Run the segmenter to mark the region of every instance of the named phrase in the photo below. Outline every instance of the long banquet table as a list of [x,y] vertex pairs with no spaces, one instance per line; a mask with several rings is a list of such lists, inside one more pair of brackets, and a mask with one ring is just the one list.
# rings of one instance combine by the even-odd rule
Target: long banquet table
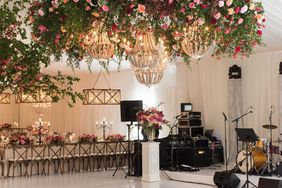
[[76,143],[47,144],[37,145],[22,145],[10,146],[0,149],[0,160],[1,176],[5,177],[16,176],[30,176],[36,174],[64,173],[69,172],[92,171],[96,170],[119,169],[127,165],[128,154],[130,153],[131,159],[130,161],[133,161],[134,153],[134,146],[133,141],[130,141],[130,148],[128,148],[128,141],[121,141],[117,142],[98,142]]

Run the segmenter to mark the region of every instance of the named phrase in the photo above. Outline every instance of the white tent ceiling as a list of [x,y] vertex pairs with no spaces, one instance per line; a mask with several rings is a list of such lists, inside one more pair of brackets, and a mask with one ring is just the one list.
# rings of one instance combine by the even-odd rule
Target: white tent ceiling
[[[259,46],[256,50],[255,49],[256,53],[260,53],[274,51],[282,51],[282,17],[280,13],[281,13],[282,5],[282,0],[262,0],[263,5],[265,9],[266,23],[266,27],[263,31],[263,41],[265,45],[266,46],[260,47]],[[88,67],[85,63],[81,63],[80,69],[76,69],[75,72],[69,67],[66,66],[66,63],[62,62],[54,62],[56,63],[52,63],[50,67],[44,69],[44,72],[57,72],[58,70],[62,71],[67,74],[85,74],[89,73]],[[99,62],[93,62],[92,65],[91,69],[95,72],[99,71],[102,67],[97,63]],[[115,62],[111,62],[113,63],[110,63],[110,70],[113,71],[117,70],[118,66]],[[129,69],[130,67],[129,63],[127,62],[122,62],[121,69]]]

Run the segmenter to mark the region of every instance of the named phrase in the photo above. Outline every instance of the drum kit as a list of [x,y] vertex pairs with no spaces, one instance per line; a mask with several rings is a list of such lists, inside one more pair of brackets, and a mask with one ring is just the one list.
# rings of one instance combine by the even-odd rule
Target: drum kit
[[[269,124],[261,126],[265,129],[268,129],[270,134],[269,139],[260,138],[254,143],[252,143],[247,146],[247,150],[245,149],[240,150],[237,155],[236,160],[237,168],[242,172],[247,172],[255,173],[263,175],[267,173],[269,174],[273,173],[274,170],[273,165],[273,153],[278,154],[280,153],[278,147],[278,149],[272,146],[272,130],[276,129],[278,127],[275,125],[274,125]],[[248,170],[246,167],[247,156],[249,161]],[[280,142],[279,139],[278,142]],[[248,151],[248,153],[245,152]]]

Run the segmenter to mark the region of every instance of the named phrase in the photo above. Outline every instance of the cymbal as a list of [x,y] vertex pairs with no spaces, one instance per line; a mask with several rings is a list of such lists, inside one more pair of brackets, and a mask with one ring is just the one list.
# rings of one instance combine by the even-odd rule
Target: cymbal
[[276,125],[272,125],[266,124],[267,125],[263,125],[262,127],[268,129],[276,129],[278,127]]

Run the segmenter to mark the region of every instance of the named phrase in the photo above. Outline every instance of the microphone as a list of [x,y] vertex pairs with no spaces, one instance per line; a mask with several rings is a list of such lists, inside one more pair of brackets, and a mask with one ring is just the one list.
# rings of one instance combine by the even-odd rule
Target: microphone
[[224,112],[222,112],[223,115],[225,120],[228,121],[228,120]]

